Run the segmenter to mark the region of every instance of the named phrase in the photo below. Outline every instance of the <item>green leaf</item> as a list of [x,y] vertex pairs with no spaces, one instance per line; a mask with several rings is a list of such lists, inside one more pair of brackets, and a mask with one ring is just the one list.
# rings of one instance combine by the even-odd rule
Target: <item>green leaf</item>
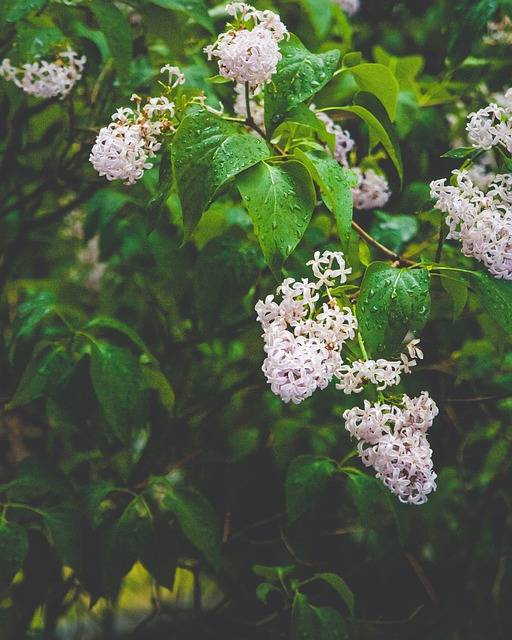
[[20,495],[20,491],[25,496],[36,497],[40,497],[49,492],[54,494],[62,498],[67,499],[74,495],[72,486],[64,473],[51,460],[44,456],[32,455],[24,458],[18,462],[16,470],[16,479],[9,491],[9,496]]
[[77,504],[71,503],[64,503],[44,510],[43,521],[47,527],[53,546],[64,565],[69,567],[75,571],[79,577],[83,575],[84,569],[83,563],[84,561],[83,553],[84,533],[85,533],[83,513]]
[[293,603],[291,621],[291,640],[348,640],[348,631],[347,626],[342,616],[334,609],[330,607],[317,607],[310,604],[307,597],[299,592],[296,592]]
[[196,274],[194,280],[195,297],[198,313],[204,327],[207,332],[222,323],[227,324],[234,324],[240,317],[243,307],[241,303],[253,284],[259,271],[257,246],[227,236],[219,236],[210,241],[203,249],[199,255],[196,265]]
[[327,572],[328,573],[318,573],[314,575],[312,579],[322,580],[330,585],[335,590],[345,603],[351,615],[354,615],[354,597],[353,593],[344,580],[336,574]]
[[398,101],[399,85],[394,73],[385,65],[374,63],[363,63],[349,68],[343,71],[341,75],[350,74],[354,77],[361,90],[369,93],[375,95],[384,106],[390,121],[394,120]]
[[400,148],[398,136],[395,128],[391,122],[387,113],[381,102],[371,93],[360,91],[355,95],[353,106],[342,107],[342,110],[356,114],[368,125],[370,133],[370,151],[379,143],[382,143],[394,164],[401,181],[403,178],[403,168]]
[[256,564],[252,567],[254,574],[264,578],[268,583],[282,582],[284,578],[292,573],[296,567],[296,565],[274,566],[268,566]]
[[498,2],[494,0],[459,0],[451,22],[449,31],[450,35],[448,46],[448,55],[453,65],[462,62],[467,56],[471,54],[476,47],[480,42],[480,37],[486,28],[487,23],[496,11]]
[[206,110],[200,110],[185,117],[178,128],[174,139],[172,160],[178,192],[182,205],[185,230],[187,239],[196,226],[202,214],[208,207],[221,187],[231,178],[269,156],[270,152],[265,141],[247,133],[241,133],[231,124],[222,118]]
[[161,369],[157,362],[152,360],[152,361],[142,363],[141,368],[144,388],[152,389],[157,392],[162,405],[171,415],[173,411],[175,402],[175,393],[163,371]]
[[370,228],[370,234],[375,239],[395,253],[399,253],[407,242],[413,239],[418,232],[420,227],[417,217],[408,215],[390,214],[380,211],[374,211],[375,220]]
[[236,183],[251,218],[266,261],[275,275],[279,280],[282,265],[300,241],[310,221],[316,200],[314,186],[308,170],[302,163],[292,160],[278,165],[271,165],[265,162],[261,162],[237,177]]
[[14,320],[12,337],[10,343],[10,356],[11,360],[18,340],[30,338],[34,335],[36,329],[41,322],[47,317],[51,316],[55,311],[57,307],[55,297],[51,292],[43,291],[31,297],[20,305],[18,309]]
[[293,522],[317,503],[325,488],[328,480],[334,469],[334,465],[332,461],[315,457],[310,455],[296,457],[288,468],[285,485],[286,499],[286,508],[289,524]]
[[301,3],[304,7],[307,13],[316,34],[319,38],[323,38],[326,34],[332,21],[331,0],[301,0]]
[[409,269],[398,269],[382,262],[374,262],[367,268],[362,282],[357,304],[357,315],[363,340],[372,357],[394,357],[401,349],[404,338],[409,331],[417,334],[427,322],[430,312],[430,274],[427,268]]
[[65,37],[62,31],[58,29],[49,19],[47,28],[40,25],[36,26],[26,21],[19,22],[16,27],[19,55],[22,60],[30,60],[40,56],[44,57],[52,52],[57,45],[61,45]]
[[24,528],[20,525],[14,522],[5,522],[0,522],[0,592],[9,587],[17,572],[21,569],[28,552],[29,545],[27,535]]
[[131,353],[119,347],[103,341],[95,341],[91,350],[90,374],[93,387],[96,395],[114,434],[125,444],[130,440],[133,429],[141,426],[141,405],[143,401],[143,396],[138,384],[141,371],[138,362]]
[[134,533],[135,547],[139,561],[160,585],[170,590],[173,588],[178,559],[178,546],[172,532],[167,525],[162,522],[145,519],[138,522]]
[[397,80],[401,91],[406,91],[411,90],[416,93],[417,88],[415,80],[424,68],[425,61],[422,55],[413,55],[400,57],[391,55],[378,45],[372,48],[372,53],[375,61],[390,68]]
[[100,573],[101,595],[116,597],[119,591],[122,579],[130,570],[137,559],[134,542],[134,534],[138,521],[137,511],[129,505],[118,519],[110,518],[102,523],[96,532],[96,540],[97,548],[89,549],[94,555],[91,561],[96,565],[94,569]]
[[27,404],[38,398],[51,395],[58,389],[72,371],[72,365],[66,349],[62,346],[50,344],[38,351],[25,370],[13,396],[10,402],[6,404],[6,409],[10,410]]
[[464,158],[468,158],[472,159],[475,155],[480,154],[482,150],[478,148],[472,147],[458,147],[460,148],[451,149],[447,152],[442,155],[441,157],[461,159]]
[[9,22],[16,22],[30,14],[32,11],[42,9],[49,0],[15,0],[8,13],[6,19]]
[[494,278],[488,271],[481,271],[470,274],[470,284],[479,296],[487,310],[496,322],[512,337],[512,281]]
[[443,272],[441,272],[441,283],[446,292],[450,295],[453,303],[453,317],[454,321],[458,319],[465,307],[468,296],[468,283],[462,279],[450,277],[445,277]]
[[159,169],[159,179],[157,189],[155,194],[148,203],[145,214],[146,218],[146,225],[148,234],[157,226],[166,203],[174,187],[174,181],[172,169],[171,153],[172,149],[171,145],[166,145],[160,151],[161,157]]
[[272,77],[272,81],[265,86],[265,123],[266,131],[270,135],[284,118],[287,112],[295,106],[311,97],[327,84],[334,74],[340,55],[338,49],[319,54],[313,54],[305,47],[295,35],[291,34],[289,40],[281,42],[280,47],[282,58],[278,64],[276,73]]
[[213,34],[215,35],[215,31],[213,23],[204,0],[150,0],[151,3],[161,7],[179,11],[184,13]]
[[214,569],[218,569],[220,564],[220,553],[221,531],[217,517],[211,505],[203,495],[195,490],[184,488],[175,488],[164,496],[163,503],[175,516],[184,535],[204,556]]
[[130,26],[124,14],[109,0],[94,0],[88,4],[89,5],[102,31],[105,35],[119,78],[124,82],[128,79],[130,71],[130,62],[132,58],[132,35]]
[[140,336],[129,326],[115,318],[108,316],[97,316],[87,323],[84,328],[86,329],[97,328],[110,329],[120,333],[127,337],[145,354],[152,357],[148,348]]
[[350,187],[357,185],[357,176],[349,170],[343,167],[334,159],[319,151],[306,151],[296,150],[294,155],[305,164],[311,175],[320,188],[324,203],[333,214],[335,218],[342,249],[346,254],[350,238],[353,209],[353,199]]
[[281,590],[273,584],[267,582],[263,582],[258,585],[256,589],[256,597],[262,602],[266,605],[267,603],[268,597],[271,592],[281,593]]

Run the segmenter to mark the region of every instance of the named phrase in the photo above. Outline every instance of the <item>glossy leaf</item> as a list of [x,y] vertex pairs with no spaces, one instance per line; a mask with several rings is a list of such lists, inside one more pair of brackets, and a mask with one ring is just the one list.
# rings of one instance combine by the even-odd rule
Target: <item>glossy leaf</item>
[[412,269],[399,269],[381,262],[374,262],[367,268],[362,282],[357,304],[357,315],[363,340],[371,356],[375,358],[396,356],[401,350],[403,341],[408,332],[418,333],[427,322],[430,312],[430,273],[426,268]]
[[375,220],[370,229],[370,233],[375,239],[395,253],[400,253],[404,245],[413,239],[419,231],[420,225],[417,217],[409,215],[394,214],[390,214],[380,211],[374,211]]
[[328,30],[332,19],[331,0],[301,0],[301,3],[306,11],[316,34],[320,38],[324,37]]
[[345,74],[349,73],[354,77],[361,90],[372,94],[376,96],[384,106],[390,121],[394,120],[396,111],[399,89],[399,84],[394,74],[388,67],[381,64],[373,63],[363,63],[351,67],[343,72]]
[[16,574],[20,570],[27,555],[29,546],[26,531],[22,526],[14,522],[8,522],[4,521],[0,523],[0,592],[5,589],[8,588]]
[[371,93],[360,91],[356,95],[352,106],[343,107],[343,110],[353,113],[360,117],[368,125],[370,133],[370,150],[374,148],[377,144],[382,143],[394,164],[401,181],[403,177],[403,169],[400,146],[398,136],[395,128],[391,122],[387,113],[381,102]]
[[261,162],[237,177],[236,183],[251,218],[266,261],[276,277],[280,278],[280,271],[283,263],[300,241],[310,221],[315,204],[315,191],[310,174],[302,163],[288,160],[285,164],[273,165]]
[[289,40],[285,40],[280,43],[282,58],[278,64],[276,73],[272,77],[272,81],[265,86],[265,124],[267,133],[271,134],[283,119],[288,111],[298,104],[308,99],[320,90],[332,77],[336,68],[340,55],[339,51],[335,50],[319,54],[313,54],[292,34]]
[[296,458],[290,465],[288,469],[285,483],[286,499],[286,509],[289,523],[293,522],[315,505],[321,496],[334,469],[334,465],[331,461],[308,455],[304,455]]
[[200,110],[185,117],[178,128],[173,144],[173,155],[172,159],[178,193],[182,204],[184,225],[187,239],[195,228],[202,214],[208,207],[221,187],[232,178],[249,167],[268,157],[270,153],[265,141],[247,133],[241,133],[231,124],[222,118],[206,110]]
[[83,575],[84,569],[83,544],[86,531],[83,520],[83,512],[76,503],[65,503],[44,509],[43,521],[48,531],[51,542],[57,553],[64,565],[74,570],[78,576]]
[[162,502],[175,516],[184,535],[204,556],[214,569],[218,569],[220,562],[220,547],[221,535],[220,526],[215,513],[211,505],[203,495],[197,491],[185,488],[175,488],[166,494]]
[[448,293],[452,300],[453,306],[453,317],[454,321],[458,319],[465,307],[468,297],[468,284],[465,280],[458,277],[453,278],[449,276],[445,277],[443,272],[441,272],[441,283],[446,292]]
[[90,376],[94,390],[114,434],[123,442],[128,442],[134,427],[140,426],[140,414],[143,397],[138,384],[140,369],[138,362],[131,353],[119,347],[103,341],[96,341],[91,351]]
[[448,54],[452,63],[458,63],[465,59],[473,50],[475,46],[479,43],[481,35],[486,28],[487,23],[496,11],[499,0],[460,0],[453,15],[453,19],[450,26],[450,37],[448,47]]
[[174,187],[174,181],[172,169],[171,154],[172,146],[166,145],[160,150],[161,156],[159,171],[159,179],[156,192],[148,203],[146,210],[146,226],[149,233],[157,226],[166,203]]
[[38,351],[25,370],[12,399],[5,407],[10,410],[27,404],[38,398],[51,395],[63,382],[72,370],[72,364],[65,348],[61,346],[51,344],[46,346]]
[[507,280],[496,278],[486,271],[472,273],[470,277],[470,284],[479,296],[487,310],[496,322],[512,337],[512,282]]
[[357,185],[357,176],[348,169],[343,167],[336,161],[322,152],[316,151],[305,151],[297,150],[294,155],[305,164],[311,175],[320,188],[324,203],[333,214],[337,225],[342,250],[346,253],[350,239],[353,210],[353,198],[350,187]]

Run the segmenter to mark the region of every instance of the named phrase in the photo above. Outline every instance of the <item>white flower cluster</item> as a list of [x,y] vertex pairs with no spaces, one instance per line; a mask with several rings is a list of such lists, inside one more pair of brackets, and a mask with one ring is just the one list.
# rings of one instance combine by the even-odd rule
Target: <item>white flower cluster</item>
[[[317,280],[313,283],[304,278],[300,283],[291,278],[286,278],[276,292],[282,297],[281,303],[275,302],[273,294],[256,304],[257,316],[263,327],[266,357],[262,367],[273,392],[285,402],[291,401],[296,404],[308,397],[318,388],[323,389],[339,371],[342,364],[341,350],[345,340],[354,338],[357,327],[357,320],[349,308],[340,308],[328,290],[335,285],[335,279],[340,284],[345,282],[351,269],[346,267],[342,252],[325,251],[321,256],[319,251],[309,263]],[[329,301],[317,305],[323,287]]]
[[336,384],[336,388],[344,391],[347,395],[361,392],[365,384],[369,382],[377,387],[378,392],[388,387],[400,384],[402,373],[410,373],[410,369],[417,364],[416,358],[423,359],[423,353],[421,348],[417,346],[419,339],[414,339],[407,346],[408,354],[402,353],[399,360],[388,361],[384,359],[372,360],[358,360],[350,364],[342,365],[339,370],[338,375],[340,382]]
[[[112,123],[100,130],[90,154],[90,160],[100,176],[104,176],[110,181],[119,179],[125,181],[125,184],[132,185],[141,177],[146,169],[150,169],[154,165],[149,160],[154,158],[161,145],[157,138],[167,131],[173,131],[172,120],[174,116],[174,104],[165,96],[147,98],[147,104],[141,108],[141,98],[135,94],[131,96],[137,105],[136,109],[120,108],[112,115]],[[169,84],[175,74],[177,78],[171,87],[184,82],[184,77],[177,68],[166,65],[161,71],[169,71]]]
[[425,434],[438,413],[437,405],[424,390],[418,398],[411,398],[404,394],[401,406],[394,406],[378,402],[373,405],[365,399],[364,410],[356,407],[344,412],[345,426],[349,433],[359,441],[357,446],[359,454],[365,466],[374,468],[378,479],[404,503],[421,504],[427,502],[427,495],[436,488],[436,475],[433,470],[432,452]]
[[12,82],[26,93],[39,98],[50,98],[58,96],[62,99],[69,94],[75,84],[81,77],[86,60],[86,56],[78,57],[77,53],[69,47],[64,51],[60,52],[54,63],[43,60],[24,64],[20,67],[12,66],[9,58],[5,58],[0,65],[0,76]]
[[447,214],[446,219],[449,230],[447,237],[462,241],[462,254],[481,260],[495,277],[512,280],[512,174],[496,175],[486,193],[476,187],[469,177],[467,170],[456,170],[452,172],[456,179],[456,185],[445,185],[445,179],[432,181],[430,185],[432,198],[437,198],[436,208]]
[[[254,123],[264,131],[264,107],[262,87],[260,84],[252,92],[252,96],[249,101],[249,106],[252,118]],[[244,119],[248,117],[245,95],[245,85],[237,83],[235,86],[236,99],[233,107],[234,111],[239,117]]]
[[360,209],[372,209],[384,206],[387,202],[391,195],[388,184],[384,177],[375,173],[374,169],[361,170],[358,166],[351,169],[356,173],[358,180],[357,185],[351,188],[355,208]]
[[[260,11],[250,5],[240,2],[234,2],[226,6],[226,10],[229,14],[239,20],[239,26],[219,35],[215,43],[204,48],[210,61],[213,55],[218,58],[219,72],[222,76],[234,80],[238,83],[244,83],[248,82],[253,89],[259,85],[269,82],[282,57],[277,44],[289,33],[278,15],[268,10]],[[253,23],[252,29],[248,29],[247,23]]]
[[360,0],[333,0],[343,11],[349,15],[352,15],[359,11],[360,7]]
[[501,106],[496,102],[492,102],[486,107],[476,112],[470,113],[468,117],[469,122],[466,127],[468,134],[468,138],[472,145],[476,147],[488,150],[497,145],[502,145],[510,153],[512,153],[512,88],[510,88],[501,99]]

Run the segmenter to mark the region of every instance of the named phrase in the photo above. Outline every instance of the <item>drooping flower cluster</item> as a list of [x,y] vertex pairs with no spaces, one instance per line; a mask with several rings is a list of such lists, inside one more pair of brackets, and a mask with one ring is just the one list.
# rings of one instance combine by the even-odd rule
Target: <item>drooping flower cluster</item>
[[468,138],[472,145],[476,147],[488,150],[498,145],[505,147],[508,153],[512,153],[512,87],[500,99],[500,105],[496,102],[492,102],[486,107],[475,112],[470,113],[468,117],[469,122],[466,127],[468,134]]
[[[151,97],[147,99],[147,104],[141,107],[142,99],[135,94],[131,97],[136,103],[136,108],[119,108],[112,116],[112,123],[100,130],[90,154],[90,160],[100,176],[104,176],[110,181],[119,179],[125,181],[125,184],[131,185],[141,178],[146,169],[150,169],[154,165],[150,161],[161,147],[160,137],[164,132],[173,131],[172,120],[174,116],[174,104],[165,96]],[[185,79],[177,67],[166,65],[161,71],[168,71],[171,88],[183,83]],[[172,83],[173,75],[178,78]]]
[[432,452],[425,434],[438,413],[437,405],[424,390],[419,397],[413,398],[403,395],[401,406],[395,406],[379,402],[372,405],[369,401],[365,400],[363,409],[356,407],[344,412],[345,426],[349,433],[358,440],[358,452],[365,466],[374,468],[378,479],[404,503],[421,504],[427,501],[427,495],[436,488],[436,475],[433,469]]
[[[358,209],[371,209],[384,206],[389,199],[391,194],[388,183],[383,176],[379,175],[372,169],[368,169],[364,171],[358,167],[350,167],[349,155],[354,147],[355,143],[348,131],[342,129],[340,125],[335,124],[333,120],[324,112],[315,112],[318,119],[325,123],[327,132],[335,135],[335,143],[333,157],[340,165],[346,168],[350,168],[356,173],[358,180],[357,185],[351,187],[353,197],[354,207]],[[315,106],[311,105],[310,109],[315,110]]]
[[512,175],[500,174],[495,176],[486,193],[476,187],[468,175],[468,170],[454,170],[456,185],[445,185],[445,179],[430,182],[431,198],[437,198],[436,208],[446,214],[446,222],[449,227],[448,237],[461,241],[463,254],[481,261],[495,277],[512,280]]
[[43,60],[24,64],[20,67],[12,66],[9,58],[5,58],[0,65],[0,76],[12,82],[26,93],[37,97],[46,99],[58,96],[62,99],[69,94],[75,84],[81,77],[86,61],[86,56],[78,57],[78,53],[69,47],[64,51],[60,52],[54,63]]
[[360,0],[334,0],[335,4],[339,5],[342,10],[349,15],[352,15],[359,11],[360,7]]
[[[228,31],[219,35],[215,43],[204,48],[209,60],[214,56],[218,58],[219,73],[224,77],[232,79],[239,84],[248,82],[253,89],[262,84],[269,82],[277,67],[278,63],[282,57],[277,44],[289,33],[278,15],[269,10],[259,11],[250,5],[240,2],[234,2],[226,6],[226,12],[239,21],[238,26],[232,28]],[[252,29],[247,28],[252,24]]]
[[[278,303],[272,294],[256,304],[257,316],[263,327],[266,357],[262,367],[273,392],[285,402],[291,401],[296,404],[308,397],[318,388],[323,389],[339,371],[342,364],[341,349],[346,340],[354,338],[358,322],[349,307],[341,308],[331,295],[330,288],[337,284],[344,284],[351,269],[346,267],[342,252],[325,251],[321,256],[319,251],[309,263],[317,280],[310,283],[306,278],[299,282],[291,278],[286,278],[277,290],[282,299]],[[327,302],[319,301],[325,295]]]

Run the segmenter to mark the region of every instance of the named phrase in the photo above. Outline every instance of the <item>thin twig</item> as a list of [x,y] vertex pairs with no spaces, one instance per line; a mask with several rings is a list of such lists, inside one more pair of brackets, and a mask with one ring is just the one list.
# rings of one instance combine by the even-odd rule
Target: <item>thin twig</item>
[[360,237],[361,237],[369,244],[383,253],[389,258],[401,265],[413,266],[417,263],[407,259],[400,255],[392,251],[388,248],[380,243],[363,229],[354,221],[352,221],[352,227]]

